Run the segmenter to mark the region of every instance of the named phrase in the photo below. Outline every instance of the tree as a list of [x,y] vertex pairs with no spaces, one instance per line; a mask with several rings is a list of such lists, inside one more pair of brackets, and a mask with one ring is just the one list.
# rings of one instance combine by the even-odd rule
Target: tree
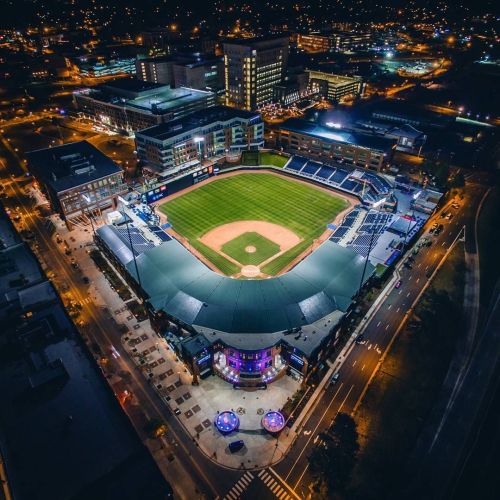
[[351,416],[345,413],[339,413],[335,419],[331,427],[327,431],[320,434],[320,444],[314,448],[313,452],[309,458],[309,462],[311,471],[318,481],[319,490],[326,489],[331,496],[334,491],[342,491],[347,485],[352,471],[355,464],[359,447],[357,436],[356,424]]

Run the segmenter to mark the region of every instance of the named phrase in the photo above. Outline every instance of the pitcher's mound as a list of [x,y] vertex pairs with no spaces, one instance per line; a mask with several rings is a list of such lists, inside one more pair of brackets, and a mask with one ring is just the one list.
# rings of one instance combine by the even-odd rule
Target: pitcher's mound
[[245,252],[249,253],[251,254],[256,252],[256,247],[252,245],[249,245],[245,247]]
[[246,265],[241,268],[241,275],[245,276],[246,277],[255,277],[259,276],[260,272],[260,268],[258,266],[250,265]]

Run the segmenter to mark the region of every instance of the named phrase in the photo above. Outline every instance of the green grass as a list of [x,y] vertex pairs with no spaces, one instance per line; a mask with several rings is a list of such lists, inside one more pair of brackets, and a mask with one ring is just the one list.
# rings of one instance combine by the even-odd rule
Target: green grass
[[259,165],[273,165],[282,169],[289,159],[289,157],[270,152],[261,152],[259,158]]
[[332,221],[338,213],[347,207],[347,202],[343,199],[308,185],[266,173],[253,173],[218,179],[163,204],[160,208],[167,216],[175,231],[189,240],[191,245],[213,262],[223,273],[234,274],[234,265],[202,244],[198,239],[204,234],[221,225],[236,221],[247,220],[261,220],[283,225],[305,240],[278,258],[276,263],[267,265],[263,271],[269,274],[276,274],[291,260],[323,233],[328,222]]
[[[244,265],[257,265],[271,257],[280,251],[280,247],[275,243],[255,232],[247,232],[237,237],[223,245],[221,248],[224,253]],[[254,246],[256,251],[253,253],[249,253],[244,249],[248,246]]]

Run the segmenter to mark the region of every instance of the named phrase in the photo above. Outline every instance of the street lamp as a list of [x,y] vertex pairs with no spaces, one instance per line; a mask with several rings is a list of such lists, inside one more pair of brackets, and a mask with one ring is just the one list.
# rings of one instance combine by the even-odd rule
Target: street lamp
[[[364,278],[366,271],[367,266],[372,248],[374,239],[376,232],[376,224],[373,224],[373,228],[370,239],[368,251],[364,265],[360,283],[358,293],[360,292],[363,285]],[[371,209],[376,209],[381,206],[387,201],[387,197],[385,197],[372,204]]]

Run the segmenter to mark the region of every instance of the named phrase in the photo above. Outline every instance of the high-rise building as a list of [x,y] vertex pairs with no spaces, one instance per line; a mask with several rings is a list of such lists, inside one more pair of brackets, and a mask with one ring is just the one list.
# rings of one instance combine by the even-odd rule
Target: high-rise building
[[287,65],[289,48],[289,40],[288,36],[229,40],[223,43],[224,58],[226,101],[227,105],[249,110],[254,110],[273,99],[273,90],[274,86],[281,83],[285,75]]

